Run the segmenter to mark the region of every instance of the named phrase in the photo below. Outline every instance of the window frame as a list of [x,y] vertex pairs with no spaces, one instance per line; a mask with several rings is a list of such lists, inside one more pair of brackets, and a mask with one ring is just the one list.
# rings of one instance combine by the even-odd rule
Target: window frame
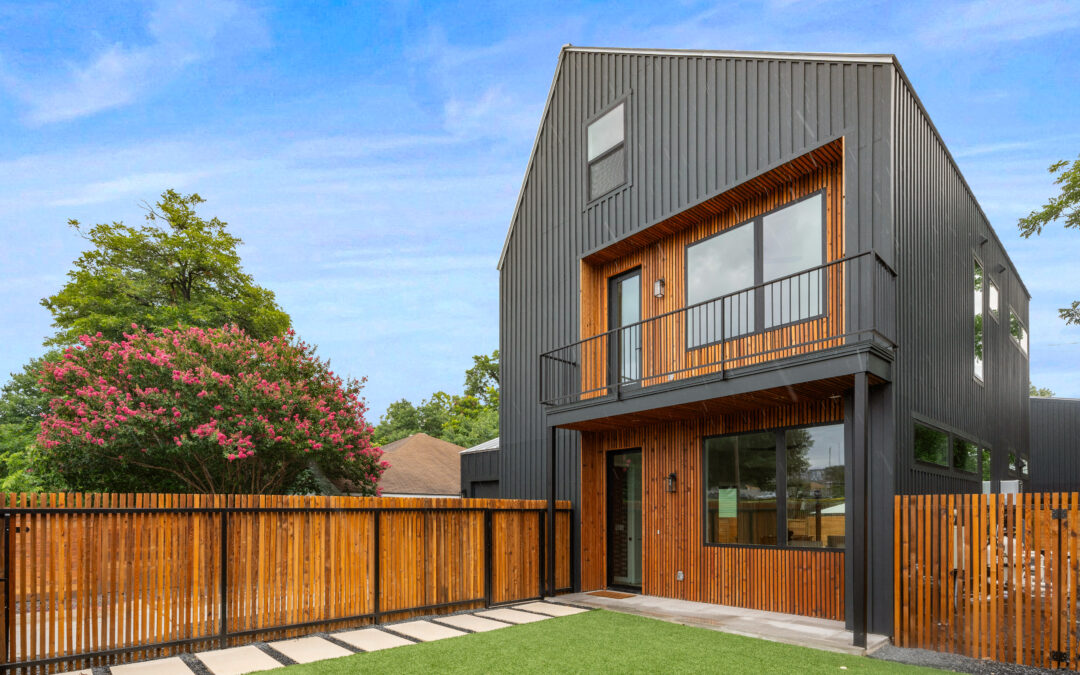
[[[1030,343],[1030,333],[1026,324],[1020,319],[1019,315],[1014,309],[1012,304],[1007,305],[1009,312],[1007,330],[1011,342],[1020,352],[1026,359],[1029,355]],[[1025,339],[1027,347],[1023,347],[1020,342],[1012,333],[1012,319],[1014,316],[1024,331]]]
[[[747,338],[821,319],[829,314],[828,270],[821,269],[824,280],[821,286],[821,312],[797,320],[765,327],[765,285],[806,274],[807,269],[769,280],[764,280],[764,218],[817,196],[821,197],[822,222],[821,233],[821,264],[808,270],[819,268],[830,263],[828,255],[828,187],[823,187],[819,189],[706,236],[686,244],[683,249],[684,298],[688,298],[690,281],[688,251],[692,247],[744,226],[752,225],[754,229],[754,286],[730,292],[730,294],[753,290],[754,314],[753,329],[726,339],[721,335],[715,340],[695,345],[689,344],[689,331],[685,350],[691,351],[718,345],[727,341]],[[687,321],[691,309],[714,302],[717,298],[710,298],[691,305],[684,303],[684,309],[687,313]]]
[[[790,546],[787,537],[787,461],[786,432],[795,429],[805,429],[828,426],[838,426],[844,429],[844,455],[845,479],[848,456],[846,422],[842,420],[792,425],[701,436],[700,455],[702,480],[700,496],[703,516],[701,520],[701,537],[704,547],[780,550],[816,552],[846,552],[846,547],[820,547]],[[708,541],[708,483],[706,442],[711,439],[764,433],[772,433],[774,437],[776,457],[776,478],[777,488],[776,507],[778,540],[776,544],[757,544],[713,542]],[[847,488],[845,483],[845,540],[846,538],[846,507],[848,503]]]
[[[586,196],[585,211],[616,192],[630,187],[632,183],[630,169],[631,168],[629,147],[630,119],[631,108],[628,104],[632,91],[626,93],[584,121],[583,147],[584,169]],[[621,142],[609,148],[592,159],[588,159],[588,133],[592,124],[621,105],[624,105],[623,116],[623,137]],[[620,149],[625,149],[624,158],[624,181],[601,194],[594,197],[592,196],[591,173],[592,165],[603,160]]]
[[[994,320],[995,322],[1000,323],[1001,295],[1001,291],[997,284],[987,273],[984,266],[984,279],[988,282],[986,291],[989,291],[989,287],[993,287],[998,297],[998,306],[996,310],[990,306],[990,293],[986,292],[986,301],[987,311]],[[984,336],[986,334],[984,322]]]
[[[911,416],[911,443],[906,452],[912,463],[912,468],[925,472],[981,484],[986,480],[994,479],[982,479],[984,466],[983,455],[984,451],[988,451],[993,462],[993,446],[982,439],[926,417],[914,412]],[[947,438],[946,464],[942,465],[923,461],[915,458],[914,453],[914,425],[920,425],[945,434]],[[956,440],[961,440],[975,445],[978,460],[977,468],[974,473],[958,469],[953,466],[954,458],[954,444]]]
[[[984,387],[987,367],[987,353],[986,346],[987,326],[985,317],[988,312],[988,298],[987,287],[988,275],[986,266],[976,253],[972,257],[973,263],[972,272],[973,292],[974,296],[974,274],[976,265],[982,272],[982,282],[983,287],[980,291],[980,312],[978,316],[982,316],[982,334],[981,338],[983,354],[981,358],[982,375],[976,373],[974,365],[974,353],[971,365],[973,369],[972,373],[974,382]],[[972,348],[974,352],[975,341],[973,336]],[[973,317],[973,334],[974,332],[974,315]]]

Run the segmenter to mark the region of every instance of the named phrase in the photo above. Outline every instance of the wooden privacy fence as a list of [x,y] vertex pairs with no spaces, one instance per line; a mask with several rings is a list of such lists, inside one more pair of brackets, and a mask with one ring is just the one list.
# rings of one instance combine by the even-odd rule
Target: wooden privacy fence
[[894,641],[898,646],[923,648],[1040,667],[1077,669],[1080,664],[1080,500],[1077,493],[1030,493],[1026,494],[897,496],[895,503]]
[[[546,584],[547,502],[519,500],[127,494],[2,494],[4,618],[1,671],[22,673],[57,672],[227,646],[401,618],[442,609],[465,609],[541,597]],[[558,502],[556,517],[556,585],[560,591],[570,586],[570,502]]]

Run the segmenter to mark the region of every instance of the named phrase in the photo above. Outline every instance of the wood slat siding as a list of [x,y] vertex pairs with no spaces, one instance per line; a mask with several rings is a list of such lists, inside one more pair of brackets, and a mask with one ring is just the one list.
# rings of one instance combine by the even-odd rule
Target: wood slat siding
[[[842,196],[842,139],[723,194],[695,209],[690,209],[631,238],[636,248],[623,241],[609,248],[619,251],[618,257],[610,257],[607,249],[581,260],[581,339],[588,338],[608,331],[608,279],[638,267],[641,271],[642,320],[686,307],[685,247],[818,191],[825,190],[826,222],[826,263],[845,256]],[[686,313],[679,313],[643,325],[641,338],[643,387],[716,372],[724,366],[729,369],[838,346],[842,340],[814,341],[844,334],[844,268],[841,264],[826,271],[826,316],[697,349],[687,349]],[[608,339],[584,342],[580,356],[583,399],[607,394],[604,388],[608,381]],[[665,297],[657,298],[652,295],[653,282],[665,279]],[[784,350],[785,345],[803,345]]]
[[[157,512],[153,509],[237,507],[335,508],[341,511],[303,512],[232,512],[228,513],[225,598],[229,631],[259,631],[251,635],[229,637],[229,646],[371,623],[371,619],[335,620],[375,612],[375,555],[379,555],[380,607],[383,623],[433,611],[416,608],[455,602],[443,612],[483,606],[485,591],[485,513],[461,508],[492,509],[492,603],[537,597],[540,593],[541,518],[546,518],[546,502],[518,500],[135,494],[5,494],[1,505],[10,516],[10,540],[4,555],[4,568],[11,576],[3,655],[9,664],[121,648],[134,651],[109,657],[67,659],[35,670],[12,666],[8,672],[53,673],[217,648],[221,625],[221,513]],[[557,511],[557,588],[570,587],[570,511]],[[147,508],[148,512],[117,514],[24,514],[19,508]],[[152,648],[155,643],[191,639],[190,645]],[[444,511],[401,512],[394,509],[436,506]],[[315,621],[311,627],[282,629],[278,626]],[[379,519],[379,550],[375,553],[375,519]],[[558,502],[559,509],[569,509],[569,502]]]
[[[1080,505],[1080,495],[1073,493],[906,495],[895,497],[894,640],[898,646],[930,649],[978,658],[1048,668],[1080,669]],[[1062,661],[1053,660],[1054,652],[1061,652]],[[1064,518],[1053,518],[1057,509]]]
[[[606,588],[605,454],[616,449],[642,448],[643,461],[643,592],[652,595],[842,620],[844,616],[844,552],[831,551],[704,545],[702,438],[714,435],[843,420],[841,401],[828,400],[748,413],[627,428],[612,432],[582,432],[581,557],[582,591]],[[674,471],[677,476],[677,493],[665,492],[665,477]],[[683,571],[684,581],[676,581],[676,572]]]

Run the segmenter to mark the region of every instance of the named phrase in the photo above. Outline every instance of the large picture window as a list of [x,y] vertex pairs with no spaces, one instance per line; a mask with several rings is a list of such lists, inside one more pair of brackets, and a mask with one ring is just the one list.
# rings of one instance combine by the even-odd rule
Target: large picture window
[[824,234],[825,226],[824,195],[822,191],[690,245],[686,249],[687,305],[691,307],[687,315],[687,344],[691,349],[734,337],[793,323],[821,315],[825,309],[825,273],[820,268],[825,262]]
[[704,441],[705,490],[707,521],[705,537],[708,544],[729,544],[843,548],[845,543],[845,498],[843,424],[830,425],[732,435],[709,438]]

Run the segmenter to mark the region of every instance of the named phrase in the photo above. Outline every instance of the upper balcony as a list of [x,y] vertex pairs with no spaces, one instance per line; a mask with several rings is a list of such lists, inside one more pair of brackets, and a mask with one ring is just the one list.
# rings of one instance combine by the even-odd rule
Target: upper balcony
[[[783,389],[775,398],[791,400],[801,383],[818,382],[807,395],[830,396],[843,389],[853,371],[872,371],[867,354],[874,352],[882,363],[891,362],[896,273],[875,251],[846,252],[846,241],[858,239],[859,230],[844,223],[842,139],[764,174],[702,204],[590,254],[581,260],[580,340],[540,354],[540,402],[562,419],[570,409],[593,411],[570,416],[580,420],[595,415],[613,416],[631,408],[643,409],[753,392],[765,402],[761,389]],[[887,380],[888,368],[878,367],[874,376]],[[635,406],[603,404],[634,398]],[[713,384],[739,378],[739,386]],[[769,372],[770,377],[741,377]],[[677,390],[680,395],[652,396]],[[819,385],[831,378],[831,388]]]

